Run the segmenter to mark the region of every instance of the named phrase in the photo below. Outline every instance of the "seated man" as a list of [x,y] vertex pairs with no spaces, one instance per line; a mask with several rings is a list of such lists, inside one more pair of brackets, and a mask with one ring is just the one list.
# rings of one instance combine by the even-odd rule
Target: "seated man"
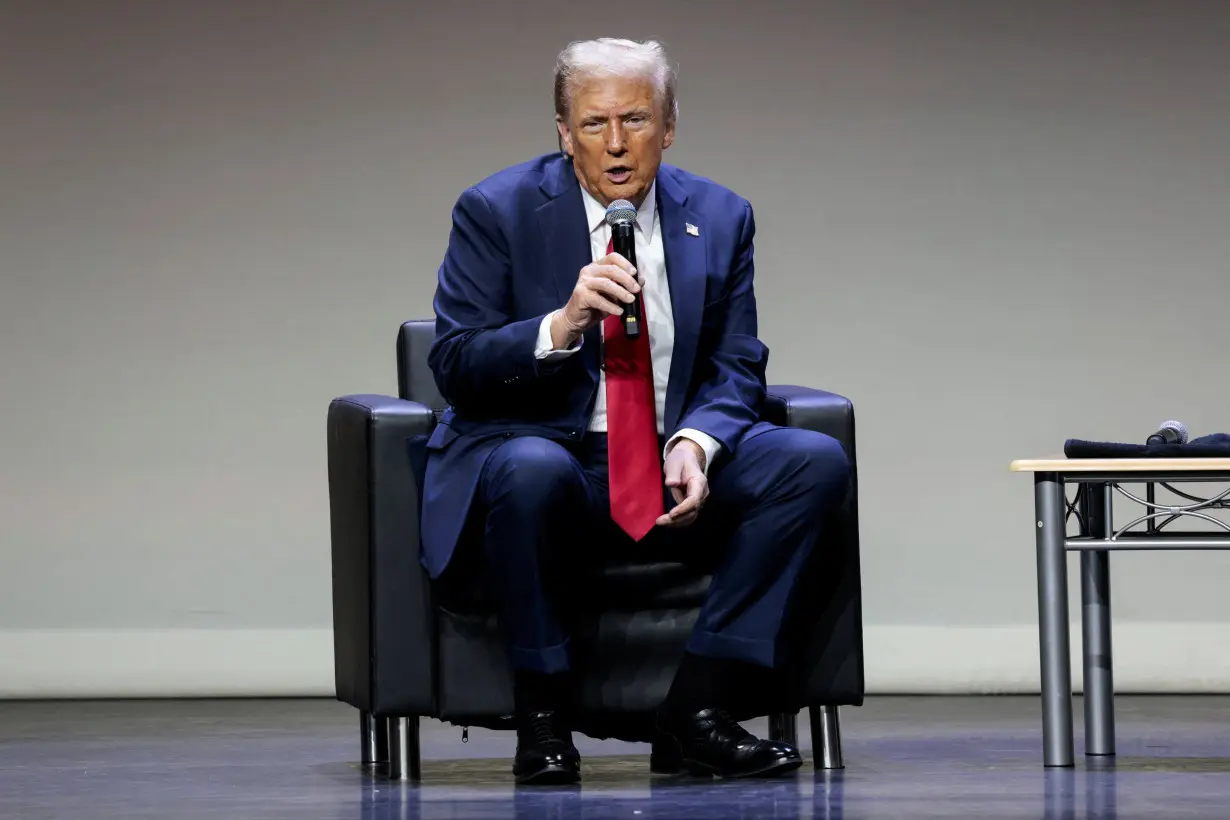
[[[655,771],[762,777],[797,769],[803,760],[795,747],[752,737],[728,713],[735,680],[782,663],[782,625],[796,580],[818,540],[820,525],[846,494],[850,466],[838,442],[822,434],[758,422],[765,401],[767,349],[758,339],[753,280],[753,215],[748,201],[708,180],[660,163],[676,132],[675,77],[659,44],[606,39],[572,44],[559,56],[555,76],[556,122],[562,151],[498,172],[460,195],[436,293],[437,333],[428,360],[448,407],[429,441],[422,528],[423,562],[434,580],[453,562],[480,566],[508,642],[519,730],[514,775],[518,783],[573,783],[581,776],[565,708],[570,699],[570,659],[565,600],[568,562],[603,549],[705,553],[714,578],[677,675],[659,712],[651,764]],[[635,207],[634,266],[613,251],[605,210],[620,199]],[[644,332],[629,339],[620,314],[640,298]],[[467,561],[454,561],[459,541],[482,543]]]

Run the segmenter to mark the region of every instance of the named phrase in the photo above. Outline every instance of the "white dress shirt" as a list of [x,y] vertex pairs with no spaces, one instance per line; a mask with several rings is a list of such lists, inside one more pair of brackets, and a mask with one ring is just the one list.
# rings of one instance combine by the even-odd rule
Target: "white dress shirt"
[[[642,294],[646,326],[649,334],[658,434],[664,435],[664,413],[674,342],[674,322],[661,233],[660,217],[656,208],[656,181],[638,210],[636,226],[634,231],[638,274],[643,280]],[[597,261],[606,255],[611,231],[605,220],[605,208],[582,187],[581,191],[589,229],[592,260]],[[722,446],[717,440],[702,431],[686,428],[678,431],[666,445],[664,456],[680,438],[687,438],[698,444],[705,453],[705,472]],[[550,330],[553,313],[545,317],[540,326],[535,352],[538,359],[552,359],[572,355],[580,349],[582,342],[567,350],[554,350]],[[606,433],[607,428],[607,409],[605,371],[600,371],[598,395],[588,429],[592,432]]]

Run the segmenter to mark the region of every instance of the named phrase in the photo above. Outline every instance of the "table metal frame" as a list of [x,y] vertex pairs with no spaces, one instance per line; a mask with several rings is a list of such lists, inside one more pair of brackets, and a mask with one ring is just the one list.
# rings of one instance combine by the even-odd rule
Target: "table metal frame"
[[[1177,489],[1172,485],[1202,482],[1230,483],[1230,472],[1167,470],[1148,472],[1125,470],[1042,472],[1034,473],[1044,762],[1047,767],[1073,767],[1074,757],[1066,553],[1079,552],[1080,564],[1084,689],[1085,754],[1091,756],[1115,755],[1114,697],[1109,552],[1115,550],[1230,550],[1230,524],[1208,514],[1209,510],[1230,508],[1230,488],[1214,496],[1202,497]],[[1145,512],[1121,527],[1115,528],[1113,500],[1116,493],[1143,508]],[[1173,531],[1168,528],[1174,521],[1196,519],[1221,528],[1212,532]],[[1159,487],[1182,499],[1177,503],[1159,503],[1156,496]],[[1068,536],[1068,521],[1074,516],[1078,519],[1080,535]],[[1145,485],[1144,497],[1126,490],[1123,485]],[[1076,498],[1067,499],[1066,485],[1076,485]]]

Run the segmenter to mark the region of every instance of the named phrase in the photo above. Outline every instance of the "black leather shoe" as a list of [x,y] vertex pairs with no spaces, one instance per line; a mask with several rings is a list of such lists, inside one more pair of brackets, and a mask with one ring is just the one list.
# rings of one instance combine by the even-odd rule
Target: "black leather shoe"
[[513,772],[517,784],[532,785],[569,785],[580,782],[580,756],[572,741],[571,732],[557,712],[540,711],[519,715],[517,733],[518,740]]
[[802,765],[802,755],[788,743],[758,739],[743,728],[724,710],[705,709],[689,715],[659,715],[657,736],[652,747],[650,765],[652,773],[673,774],[685,771],[691,774],[730,778],[753,777],[771,777],[794,771]]

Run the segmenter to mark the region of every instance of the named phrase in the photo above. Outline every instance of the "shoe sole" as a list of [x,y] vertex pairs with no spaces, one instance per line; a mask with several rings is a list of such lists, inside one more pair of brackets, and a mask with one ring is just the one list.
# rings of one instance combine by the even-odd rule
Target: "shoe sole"
[[516,785],[573,785],[579,783],[581,778],[579,772],[565,767],[552,765],[532,773],[524,774],[515,777]]
[[685,758],[682,762],[682,769],[695,776],[706,777],[714,777],[726,779],[765,778],[780,776],[794,771],[800,768],[803,763],[802,759],[774,764],[760,769],[732,774],[725,773],[714,767],[701,762]]

